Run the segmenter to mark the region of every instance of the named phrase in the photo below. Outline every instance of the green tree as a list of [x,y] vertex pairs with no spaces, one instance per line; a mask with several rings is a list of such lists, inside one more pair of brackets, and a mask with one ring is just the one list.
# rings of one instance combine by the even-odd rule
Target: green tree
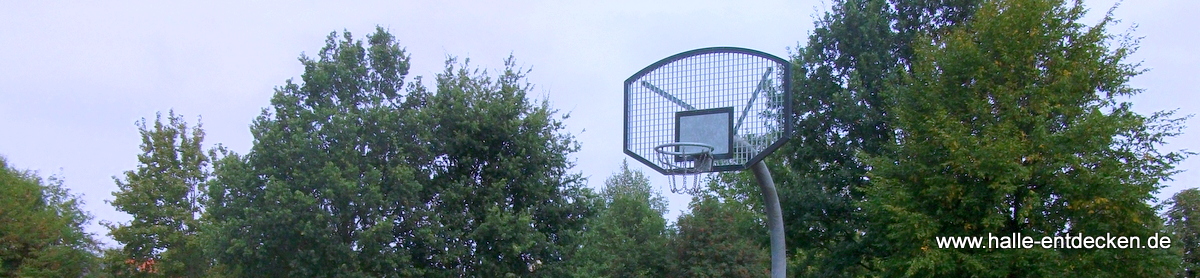
[[368,47],[345,31],[340,41],[336,33],[331,34],[316,58],[299,57],[305,69],[300,85],[290,81],[275,90],[271,109],[265,109],[250,127],[255,141],[249,154],[223,153],[215,164],[215,179],[210,183],[205,215],[210,222],[204,237],[212,257],[233,276],[252,277],[375,277],[416,276],[407,246],[417,234],[399,224],[406,222],[422,222],[425,216],[419,209],[423,204],[418,195],[424,175],[408,165],[420,143],[414,141],[414,105],[420,102],[419,98],[406,98],[401,94],[410,59],[388,33],[380,29],[368,37]]
[[584,237],[583,249],[575,260],[580,267],[574,274],[578,277],[665,277],[669,269],[671,250],[668,245],[670,232],[664,217],[668,206],[665,198],[651,187],[649,179],[640,171],[629,169],[627,162],[623,161],[621,169],[607,179],[601,193],[604,203],[598,215],[589,222]]
[[680,216],[677,221],[678,233],[671,239],[671,244],[674,248],[674,261],[671,267],[671,277],[767,277],[770,272],[770,257],[768,249],[762,239],[766,229],[762,219],[762,212],[751,210],[742,203],[722,200],[713,194],[703,194],[694,198],[690,206],[690,211]]
[[204,255],[198,238],[202,197],[201,191],[209,179],[209,158],[202,149],[204,133],[200,124],[190,129],[182,116],[170,111],[165,123],[159,113],[152,127],[143,119],[137,124],[142,141],[140,146],[142,153],[138,155],[139,164],[136,170],[126,171],[123,179],[114,177],[119,190],[113,193],[114,198],[110,203],[118,210],[129,214],[134,218],[128,223],[105,223],[113,237],[122,247],[117,256],[123,256],[126,264],[111,266],[109,271],[119,276],[138,277],[202,277],[210,263]]
[[516,68],[510,56],[503,72],[494,78],[485,71],[469,70],[466,63],[456,67],[453,59],[448,60],[446,71],[437,76],[437,93],[431,96],[422,112],[422,123],[430,132],[422,137],[434,159],[425,163],[431,178],[421,193],[424,202],[431,204],[430,225],[422,228],[432,232],[433,237],[413,247],[418,262],[438,275],[459,276],[502,277],[511,275],[560,277],[568,275],[566,261],[578,247],[578,235],[587,219],[592,215],[593,194],[585,187],[579,174],[567,172],[574,165],[567,156],[580,148],[573,137],[563,132],[564,124],[545,100],[536,105],[526,100],[526,93],[532,86],[523,81],[526,72]]
[[0,277],[82,277],[94,271],[95,253],[98,248],[93,236],[83,231],[83,226],[91,219],[90,215],[80,209],[82,202],[63,187],[63,180],[53,176],[44,180],[35,173],[16,169],[10,166],[5,158],[0,157]]
[[[787,234],[791,266],[789,272],[800,276],[845,277],[864,275],[873,269],[874,246],[885,243],[875,241],[861,204],[865,197],[860,188],[868,184],[867,173],[870,168],[860,155],[878,155],[887,151],[886,147],[894,138],[888,112],[889,103],[881,94],[887,84],[885,77],[910,67],[913,41],[919,37],[936,37],[973,16],[980,0],[945,0],[933,1],[899,0],[835,0],[829,12],[819,19],[806,44],[793,55],[794,70],[793,115],[796,135],[766,162],[777,183]],[[742,194],[758,199],[757,187],[749,175],[743,175],[742,182],[729,184],[742,187]]]
[[404,87],[410,59],[391,34],[379,28],[364,41],[354,40],[349,32],[331,34],[316,58],[300,57],[305,69],[300,85],[290,81],[277,89],[271,104],[251,127],[256,142],[248,155],[227,154],[216,163],[216,178],[210,185],[206,217],[212,221],[206,241],[213,247],[213,257],[231,273],[239,276],[354,277],[503,277],[511,275],[565,276],[562,262],[572,255],[580,229],[590,213],[591,193],[582,186],[580,175],[566,172],[572,165],[567,156],[579,148],[547,103],[529,104],[525,94],[530,88],[510,57],[503,73],[495,77],[448,60],[445,72],[436,77],[436,93],[422,86],[419,78]]
[[880,245],[879,272],[883,276],[1076,277],[1162,277],[1170,274],[1175,264],[1170,253],[1162,249],[942,249],[935,245],[934,236],[980,236],[1018,233],[1038,239],[1047,236],[1111,234],[1147,238],[1161,231],[1163,223],[1149,202],[1185,154],[1159,151],[1155,148],[1179,131],[1181,119],[1170,119],[1170,112],[1144,116],[1131,111],[1131,105],[1117,99],[1138,93],[1126,83],[1140,70],[1125,62],[1134,43],[1105,33],[1111,16],[1091,28],[1078,22],[1086,11],[1078,1],[1072,4],[1051,0],[987,0],[969,20],[937,36],[918,36],[909,73],[893,73],[883,96],[889,101],[890,127],[895,130],[895,143],[870,159],[870,187],[865,189],[870,225],[887,244]]
[[1177,277],[1200,277],[1200,229],[1200,189],[1192,188],[1177,193],[1165,204],[1169,206],[1166,216],[1166,223],[1172,235],[1173,245],[1182,255],[1182,264],[1177,273]]

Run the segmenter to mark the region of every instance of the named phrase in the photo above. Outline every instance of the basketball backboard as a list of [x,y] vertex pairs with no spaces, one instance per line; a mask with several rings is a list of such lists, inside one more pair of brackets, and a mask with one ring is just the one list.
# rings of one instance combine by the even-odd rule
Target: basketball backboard
[[[732,171],[744,169],[778,148],[789,138],[793,127],[784,117],[790,114],[790,63],[784,59],[755,50],[730,47],[715,47],[693,50],[677,54],[654,63],[625,80],[624,87],[624,152],[661,173],[671,175],[688,173],[668,159],[654,159],[664,148],[655,149],[665,144],[676,143],[668,153],[695,153],[701,151],[711,152],[711,168],[702,168],[709,172]],[[689,161],[690,156],[678,156],[674,161]]]

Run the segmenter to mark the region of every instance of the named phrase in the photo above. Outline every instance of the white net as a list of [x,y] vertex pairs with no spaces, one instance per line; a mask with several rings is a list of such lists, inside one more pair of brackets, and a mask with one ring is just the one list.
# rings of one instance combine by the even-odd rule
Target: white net
[[703,175],[712,171],[713,159],[712,152],[714,147],[706,144],[685,142],[678,142],[660,145],[655,148],[657,159],[665,167],[670,183],[670,188],[673,193],[695,194],[699,193]]

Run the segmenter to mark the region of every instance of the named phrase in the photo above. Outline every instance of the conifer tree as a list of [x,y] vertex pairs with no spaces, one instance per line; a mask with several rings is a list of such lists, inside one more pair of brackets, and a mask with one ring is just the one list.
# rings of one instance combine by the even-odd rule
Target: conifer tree
[[767,245],[761,240],[766,229],[762,219],[762,213],[751,210],[742,203],[722,199],[712,194],[703,194],[694,198],[689,206],[690,211],[680,216],[677,222],[678,230],[676,235],[672,238],[671,245],[675,253],[671,267],[670,277],[767,277],[770,273],[770,256]]
[[142,153],[138,155],[139,164],[136,170],[126,171],[123,178],[114,178],[118,188],[111,203],[117,210],[130,214],[133,218],[129,223],[105,223],[114,239],[121,245],[120,256],[123,261],[122,265],[109,266],[111,272],[128,277],[202,277],[210,263],[203,253],[203,247],[198,240],[202,196],[201,192],[210,176],[209,157],[202,148],[204,132],[200,125],[189,128],[182,116],[170,111],[165,122],[160,113],[150,127],[144,119],[138,123]]
[[575,277],[665,277],[668,273],[672,256],[669,241],[670,232],[664,217],[667,205],[665,198],[651,187],[649,179],[640,171],[629,169],[628,163],[623,161],[620,170],[607,179],[601,194],[604,203],[600,206],[598,215],[590,221],[584,235],[583,248],[573,262],[579,266]]

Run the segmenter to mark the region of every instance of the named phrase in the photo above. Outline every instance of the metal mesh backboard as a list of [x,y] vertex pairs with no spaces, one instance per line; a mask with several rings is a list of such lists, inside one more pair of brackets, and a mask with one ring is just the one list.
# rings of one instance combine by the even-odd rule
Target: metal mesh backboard
[[[664,174],[679,174],[656,158],[655,147],[668,143],[681,142],[702,143],[713,147],[713,172],[741,170],[758,161],[784,143],[790,137],[792,126],[782,118],[790,113],[790,75],[790,64],[785,60],[769,54],[749,49],[728,47],[717,47],[693,50],[677,54],[652,64],[625,80],[624,143],[625,153]],[[678,147],[675,151],[687,151],[687,147]]]

